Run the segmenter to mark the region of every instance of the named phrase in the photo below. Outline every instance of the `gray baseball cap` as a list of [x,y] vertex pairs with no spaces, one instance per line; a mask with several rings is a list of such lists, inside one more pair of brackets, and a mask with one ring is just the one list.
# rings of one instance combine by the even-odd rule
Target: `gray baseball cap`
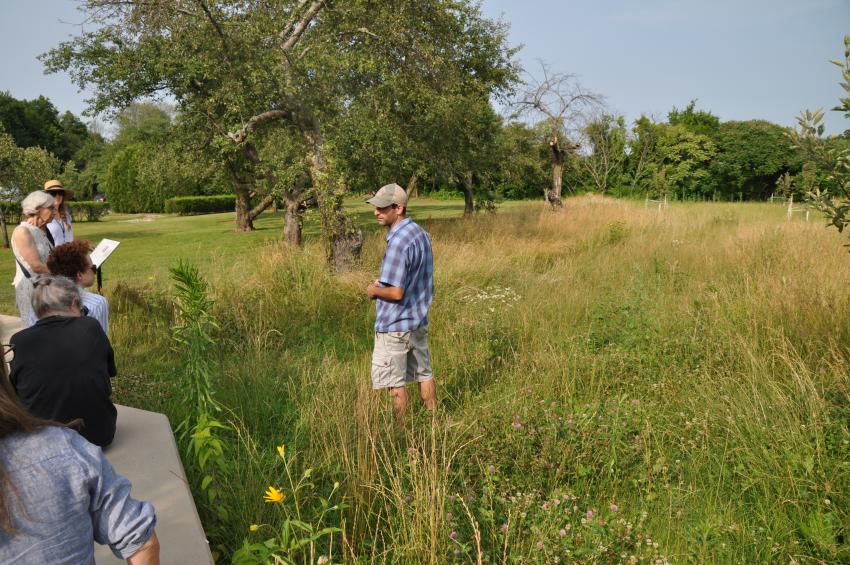
[[402,187],[395,183],[391,183],[384,186],[379,189],[372,198],[365,201],[378,208],[382,208],[390,206],[393,204],[406,206],[408,201],[408,196],[406,192]]

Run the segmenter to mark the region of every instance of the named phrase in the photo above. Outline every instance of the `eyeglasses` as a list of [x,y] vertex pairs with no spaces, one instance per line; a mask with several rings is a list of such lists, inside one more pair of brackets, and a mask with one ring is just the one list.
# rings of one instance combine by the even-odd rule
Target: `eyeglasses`
[[96,273],[97,273],[97,267],[93,264],[89,264],[85,270],[86,271],[90,270],[91,272]]
[[64,197],[64,190],[52,190],[50,191],[46,191],[52,196],[63,195]]

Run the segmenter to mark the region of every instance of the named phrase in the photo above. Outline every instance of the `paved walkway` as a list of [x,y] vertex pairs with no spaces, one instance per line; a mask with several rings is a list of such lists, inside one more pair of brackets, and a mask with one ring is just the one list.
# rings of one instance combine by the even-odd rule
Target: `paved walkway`
[[[158,521],[156,528],[161,547],[161,563],[180,565],[213,564],[212,557],[185,476],[169,421],[165,415],[118,405],[118,419],[115,440],[105,451],[107,458],[116,470],[130,480],[133,486],[132,497],[152,502],[156,510]],[[98,565],[124,562],[114,557],[107,546],[97,546],[95,558]]]
[[[106,456],[116,471],[129,479],[132,484],[132,496],[138,499],[150,501],[156,509],[158,522],[156,528],[161,547],[161,564],[166,565],[210,565],[213,561],[185,476],[169,421],[165,415],[120,405],[117,405],[118,415],[115,440],[105,451]],[[12,334],[20,330],[20,318],[0,314],[0,342],[7,343]],[[124,563],[112,554],[108,547],[97,545],[95,557],[97,565]],[[120,358],[118,362],[120,373]]]

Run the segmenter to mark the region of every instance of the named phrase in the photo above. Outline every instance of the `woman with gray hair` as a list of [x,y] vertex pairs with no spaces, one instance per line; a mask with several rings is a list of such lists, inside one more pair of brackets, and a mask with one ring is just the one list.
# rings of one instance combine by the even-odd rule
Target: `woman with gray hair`
[[31,303],[33,283],[40,275],[49,273],[46,262],[52,246],[42,228],[53,219],[55,213],[53,196],[38,190],[28,195],[21,203],[23,219],[13,232],[11,239],[11,247],[16,260],[16,273],[12,284],[15,288],[16,302],[24,327],[30,327],[37,321]]
[[32,300],[34,310],[39,318],[36,324],[14,334],[10,340],[14,356],[11,361],[10,381],[20,401],[33,416],[64,424],[81,418],[84,425],[78,432],[93,444],[104,447],[111,443],[115,434],[117,411],[111,400],[111,380],[117,373],[112,346],[100,325],[95,319],[81,315],[82,298],[77,284],[64,276],[44,275],[35,284]]

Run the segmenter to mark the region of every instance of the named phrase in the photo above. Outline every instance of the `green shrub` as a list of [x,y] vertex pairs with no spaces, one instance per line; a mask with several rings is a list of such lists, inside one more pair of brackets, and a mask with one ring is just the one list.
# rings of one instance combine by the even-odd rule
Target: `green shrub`
[[137,180],[139,164],[138,163],[141,147],[137,145],[131,145],[118,152],[108,167],[103,183],[103,188],[109,199],[112,209],[117,212],[128,213],[155,211],[150,208],[150,203],[145,201],[145,194],[140,191]]
[[[75,201],[66,203],[70,209],[73,219],[78,222],[95,221],[99,221],[100,217],[108,211],[108,204],[104,202],[94,201]],[[0,207],[5,215],[7,223],[16,223],[22,212],[20,202],[12,201],[0,201]]]
[[441,189],[427,193],[427,197],[437,200],[463,200],[464,196],[462,191],[445,188],[441,188]]
[[158,146],[142,143],[133,143],[117,152],[109,164],[101,186],[108,198],[112,210],[118,212],[133,213],[148,212],[159,213],[164,211],[165,201],[169,198],[193,195],[208,192],[218,192],[221,187],[220,179],[210,174],[209,168],[199,171],[200,164],[184,154],[173,145]]
[[165,213],[175,213],[179,215],[193,215],[226,212],[234,210],[235,204],[235,195],[231,194],[225,195],[191,196],[171,198],[165,201]]
[[12,224],[16,224],[22,213],[20,201],[0,201],[0,207],[5,215],[6,222]]
[[108,210],[108,203],[99,201],[76,201],[72,202],[68,202],[67,205],[71,212],[73,219],[78,222],[83,221],[94,222],[99,220]]

